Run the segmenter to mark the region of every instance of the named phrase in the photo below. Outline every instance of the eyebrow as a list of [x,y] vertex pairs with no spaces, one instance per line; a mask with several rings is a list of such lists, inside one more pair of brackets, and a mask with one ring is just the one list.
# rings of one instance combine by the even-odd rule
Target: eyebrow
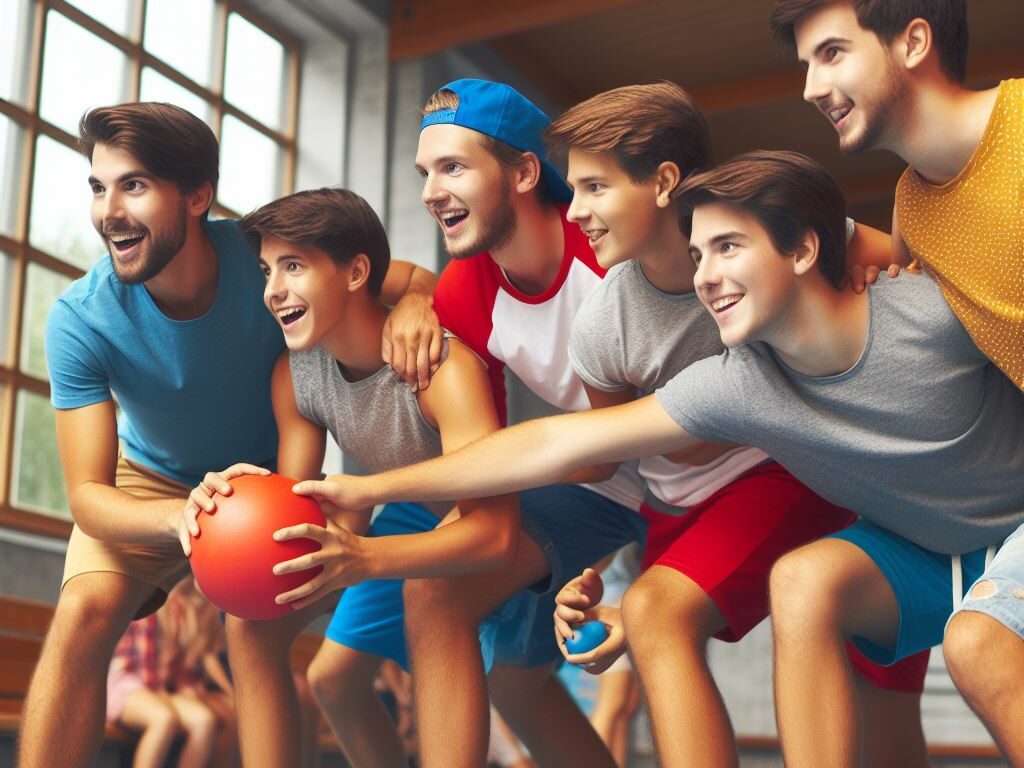
[[723,242],[729,241],[740,240],[747,241],[747,236],[740,232],[736,231],[732,231],[717,235],[708,242],[708,248],[710,249],[719,245]]
[[[120,175],[114,180],[114,184],[122,183],[130,179],[139,178],[154,181],[158,178],[152,174],[143,170],[133,170]],[[95,176],[89,175],[88,182],[90,185],[97,184],[103,184]]]
[[595,182],[599,182],[603,181],[604,177],[600,175],[589,175],[575,180],[575,183],[582,185]]

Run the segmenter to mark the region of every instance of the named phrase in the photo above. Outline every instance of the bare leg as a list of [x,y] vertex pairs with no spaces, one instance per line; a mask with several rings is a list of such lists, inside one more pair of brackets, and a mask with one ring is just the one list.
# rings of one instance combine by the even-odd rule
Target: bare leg
[[293,676],[299,702],[300,710],[301,734],[301,760],[298,768],[319,768],[321,763],[320,742],[320,734],[321,714],[318,704],[311,688],[305,676],[295,672]]
[[154,593],[154,588],[119,574],[103,572],[81,574],[67,583],[60,597],[27,695],[20,733],[18,765],[22,768],[73,768],[91,766],[100,748],[103,736],[107,673],[116,644],[139,609]]
[[[414,697],[423,768],[474,768],[484,763],[488,746],[489,710],[487,687],[478,636],[480,624],[489,611],[520,590],[544,577],[550,571],[546,557],[529,536],[521,536],[516,560],[504,569],[444,579],[407,580],[404,590],[407,637],[413,673]],[[609,754],[577,707],[551,676],[550,670],[505,670],[491,681],[497,707],[540,764],[612,766]],[[513,682],[521,674],[520,685]]]
[[839,539],[823,539],[790,552],[777,561],[770,576],[771,607],[775,646],[776,709],[785,762],[791,768],[828,765],[837,768],[856,768],[859,762],[861,721],[856,699],[854,674],[844,647],[846,636],[861,635],[880,645],[894,644],[899,618],[895,596],[887,580],[869,556],[855,545]]
[[301,760],[301,714],[289,658],[290,649],[295,639],[312,620],[332,607],[336,599],[332,596],[316,604],[274,621],[244,621],[228,615],[226,626],[229,656],[234,678],[240,742],[243,765],[264,768],[294,768]]
[[595,730],[607,746],[619,768],[624,768],[628,762],[629,742],[629,728],[634,714],[639,703],[639,692],[633,669],[625,670],[607,670],[599,676],[597,700],[590,719]]
[[185,736],[185,741],[178,762],[179,768],[207,768],[210,764],[216,744],[217,718],[213,710],[193,694],[171,694],[169,700],[177,715]]
[[[712,635],[726,626],[725,619],[711,598],[694,581],[673,569],[655,564],[627,590],[622,602],[623,620],[632,655],[649,708],[654,739],[660,763],[665,766],[711,765],[727,767],[738,765],[734,735],[724,703],[712,677],[706,658],[706,645]],[[693,712],[701,712],[700,717],[693,717]]]
[[[216,742],[212,763],[217,768],[235,768],[240,765],[240,756],[238,749],[237,714],[232,697],[220,691],[215,692],[211,691],[203,693],[201,697],[203,702],[212,709],[217,718],[218,724]],[[303,764],[300,768],[306,768]]]
[[920,694],[900,692],[879,688],[855,673],[854,678],[862,728],[862,768],[928,768],[927,750],[921,719]]
[[180,723],[173,708],[165,697],[145,688],[140,688],[129,695],[125,703],[125,708],[118,722],[126,728],[133,731],[141,731],[140,739],[135,749],[133,768],[162,768],[165,764],[174,740],[180,729]]
[[404,768],[407,764],[407,757],[394,725],[386,709],[374,691],[374,679],[382,661],[381,657],[352,649],[329,640],[324,642],[310,666],[307,675],[314,694],[340,743],[348,761],[359,768]]
[[[944,644],[945,657],[951,676],[967,703],[982,720],[1011,765],[1024,767],[1024,737],[1019,726],[1024,716],[1024,642],[1017,634],[989,615],[976,611],[963,611],[956,614],[947,629]],[[979,590],[992,589],[994,583],[982,580],[971,590],[975,598],[981,597]]]

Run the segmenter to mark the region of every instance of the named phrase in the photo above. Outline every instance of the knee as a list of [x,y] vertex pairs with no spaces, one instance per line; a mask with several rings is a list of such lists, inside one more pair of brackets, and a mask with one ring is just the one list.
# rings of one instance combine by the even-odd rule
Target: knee
[[342,699],[341,692],[345,686],[342,680],[344,676],[344,670],[340,670],[325,663],[320,656],[315,656],[306,671],[306,679],[313,696],[320,706],[332,705]]
[[632,635],[636,635],[638,642],[642,643],[645,637],[650,637],[650,632],[655,629],[664,617],[664,613],[659,610],[659,590],[655,589],[647,580],[642,577],[629,587],[622,597],[621,608],[623,624],[632,646]]
[[1001,627],[993,618],[975,611],[963,611],[956,614],[949,623],[943,642],[943,652],[949,673],[957,687],[967,698],[974,694],[1000,682],[1004,678],[1003,667],[993,655],[992,651],[996,634]]
[[667,579],[649,572],[632,584],[623,596],[621,607],[624,627],[631,647],[636,651],[649,644],[662,648],[667,636],[679,641],[692,641],[698,644],[705,642],[715,629],[711,625],[711,615],[718,611],[707,594],[687,578],[679,574],[674,574]]
[[67,636],[68,631],[74,634],[73,648],[87,649],[105,641],[112,646],[124,631],[128,621],[122,617],[117,605],[108,596],[93,591],[73,589],[70,584],[60,597],[49,632],[50,636]]
[[171,706],[167,705],[163,705],[156,709],[152,714],[149,720],[146,730],[154,733],[163,739],[170,740],[174,738],[182,729],[182,724],[179,718]]
[[410,633],[414,633],[417,627],[442,621],[447,623],[464,621],[469,617],[455,592],[452,581],[447,579],[410,579],[403,584],[403,600],[406,625],[410,628]]
[[827,623],[833,614],[833,602],[830,598],[834,593],[825,568],[813,552],[801,548],[779,558],[770,570],[769,581],[770,608],[776,633],[783,633],[792,628],[806,628],[809,623]]
[[214,712],[205,706],[196,706],[182,720],[182,725],[190,741],[205,742],[212,740],[217,728],[217,718]]

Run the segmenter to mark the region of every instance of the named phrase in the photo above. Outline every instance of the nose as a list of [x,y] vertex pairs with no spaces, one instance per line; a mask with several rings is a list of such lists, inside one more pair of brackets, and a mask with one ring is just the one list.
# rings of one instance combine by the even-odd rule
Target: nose
[[567,212],[567,219],[573,223],[580,224],[587,220],[590,214],[577,192],[574,193]]
[[424,177],[423,187],[421,197],[422,202],[428,206],[435,205],[444,200],[447,194],[437,182],[437,178],[432,172]]
[[805,80],[803,94],[804,100],[811,103],[815,103],[828,95],[829,90],[821,69],[812,62],[808,66],[805,75]]
[[711,289],[718,285],[721,280],[714,257],[709,255],[701,258],[694,276],[694,281],[695,289],[699,292]]
[[123,210],[121,197],[116,190],[110,190],[108,189],[99,201],[99,211],[102,223],[114,219],[123,218]]
[[271,268],[270,273],[267,277],[264,292],[264,301],[267,307],[272,310],[272,305],[283,300],[287,293],[281,273],[278,269]]

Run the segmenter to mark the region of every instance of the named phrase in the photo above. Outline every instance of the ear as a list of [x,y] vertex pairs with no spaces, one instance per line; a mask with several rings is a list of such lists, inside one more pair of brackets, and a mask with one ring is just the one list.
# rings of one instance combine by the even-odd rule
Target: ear
[[930,25],[925,19],[915,18],[908,24],[903,33],[896,38],[897,49],[904,67],[909,70],[919,67],[926,61],[933,48],[933,35]]
[[664,208],[674,201],[673,193],[680,184],[682,176],[680,169],[674,162],[666,161],[659,165],[656,172],[656,203],[659,208]]
[[816,268],[820,247],[820,241],[817,232],[812,228],[808,228],[803,235],[799,244],[793,255],[794,259],[793,266],[795,276],[801,276]]
[[198,217],[211,207],[214,195],[212,183],[205,182],[194,190],[186,194],[186,204],[190,215]]
[[357,291],[363,288],[369,279],[371,272],[371,263],[367,255],[363,253],[357,253],[347,266],[349,273],[349,278],[347,288],[350,293]]
[[515,188],[518,193],[526,193],[531,191],[540,183],[541,177],[541,164],[537,154],[530,152],[523,153],[523,161],[517,164],[515,170]]

